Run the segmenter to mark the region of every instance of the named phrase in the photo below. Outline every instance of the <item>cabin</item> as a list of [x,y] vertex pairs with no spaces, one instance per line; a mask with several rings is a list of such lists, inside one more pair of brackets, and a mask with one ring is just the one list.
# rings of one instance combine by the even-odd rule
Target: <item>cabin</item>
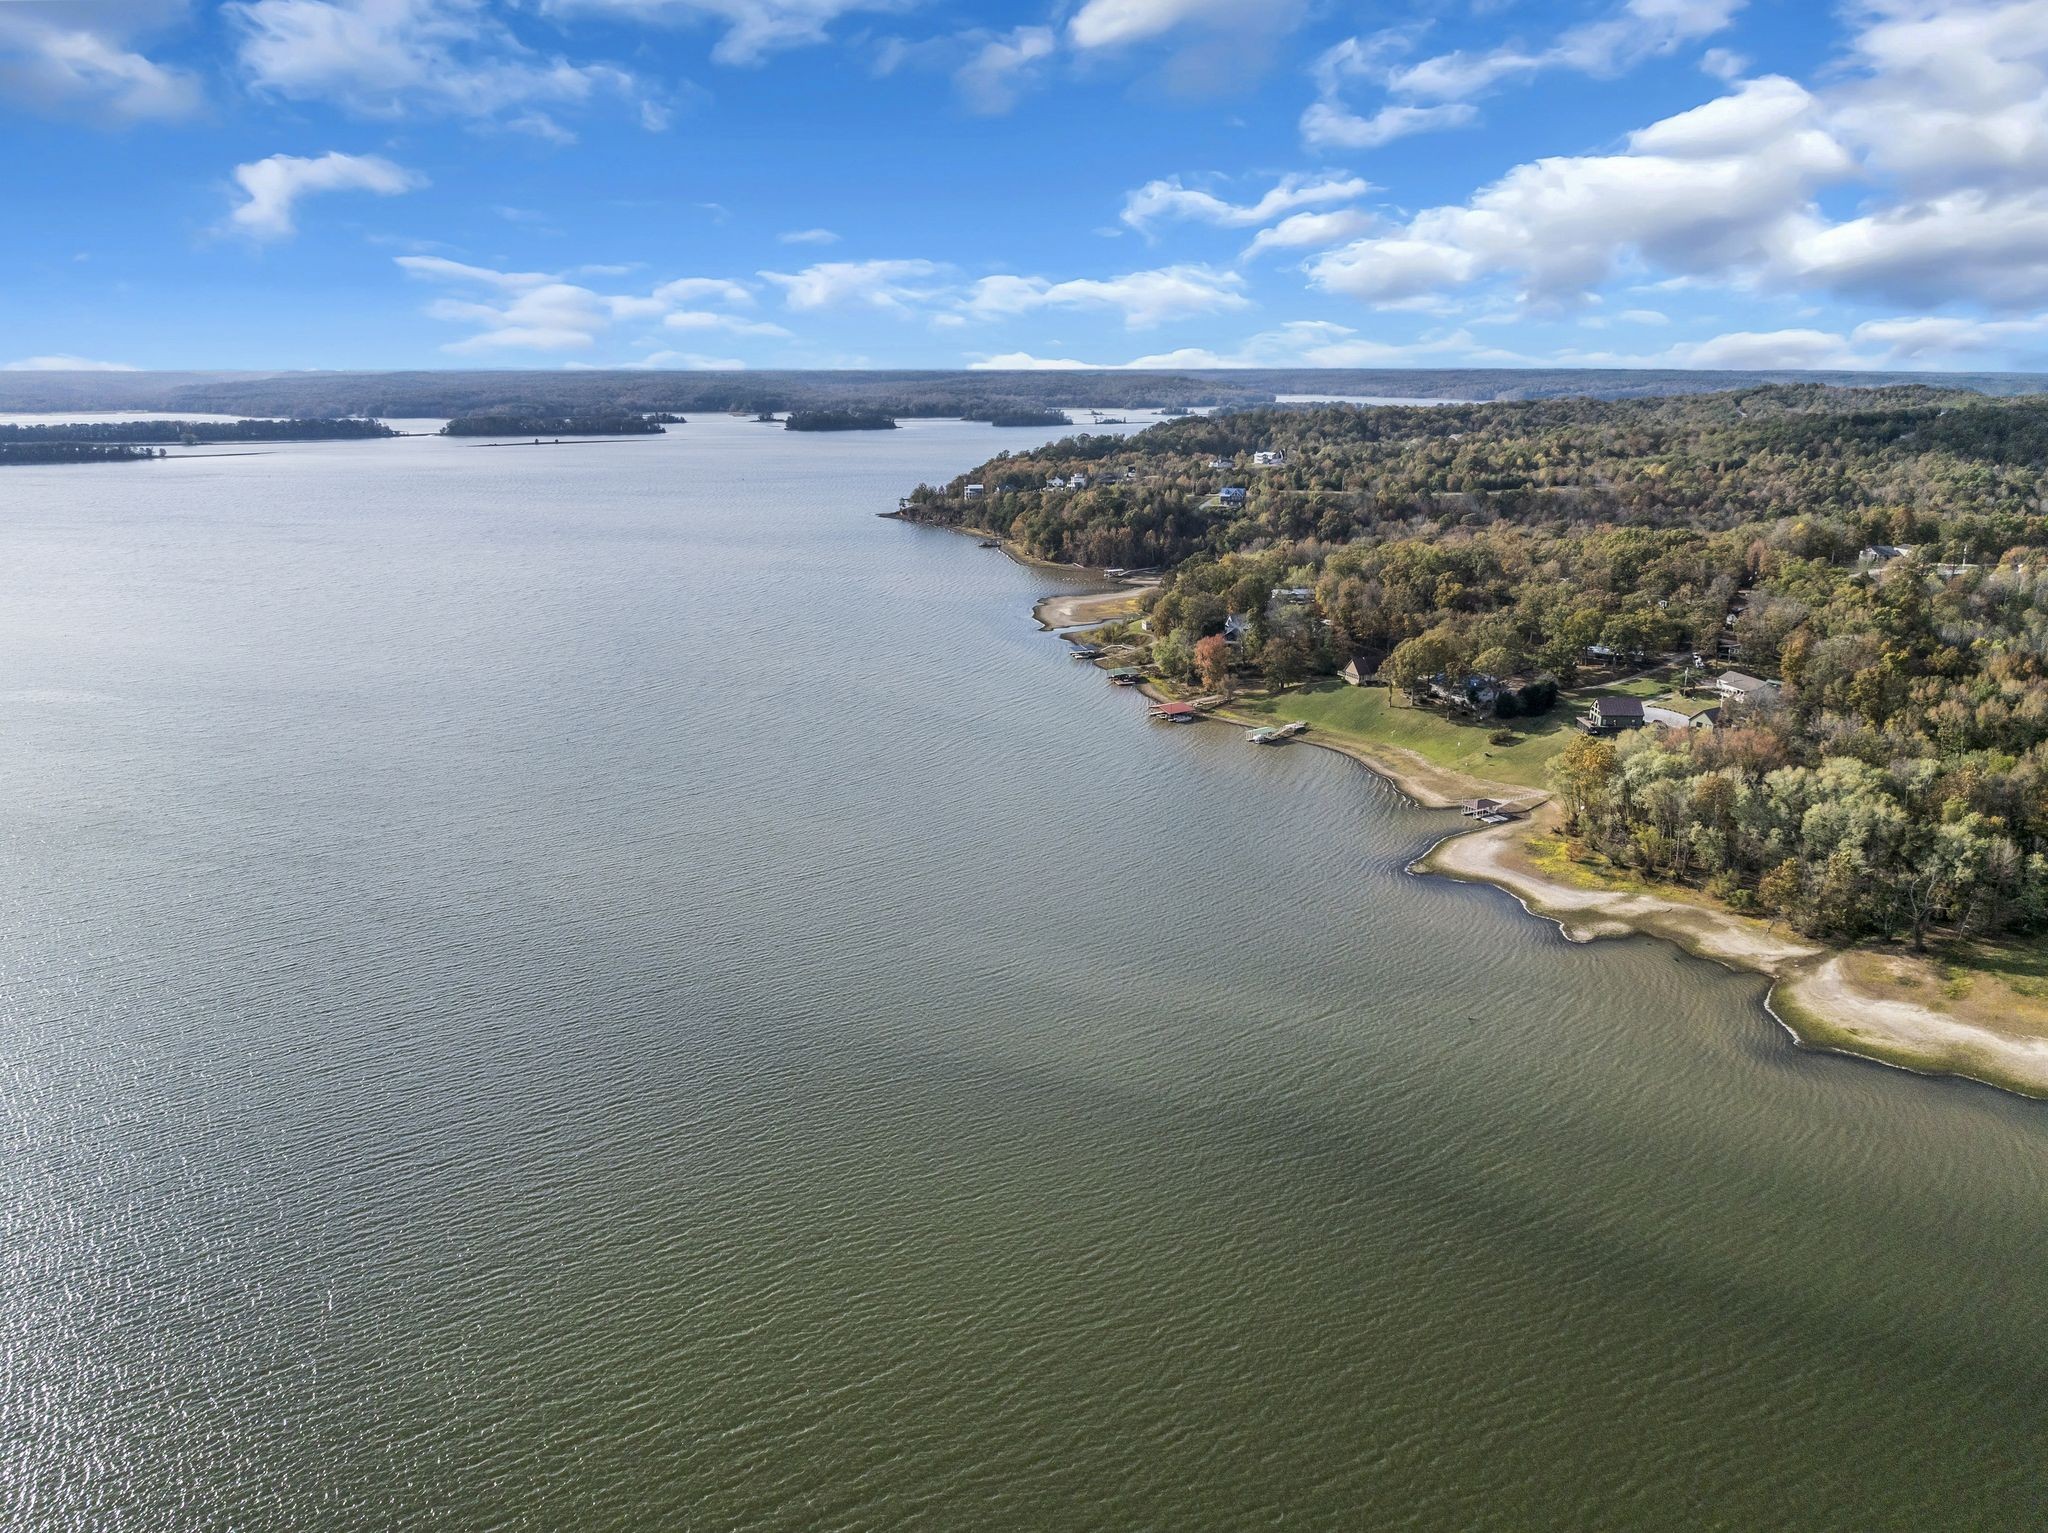
[[1713,684],[1713,690],[1731,701],[1746,701],[1774,695],[1779,689],[1779,683],[1732,670],[1721,674]]
[[1906,557],[1907,549],[1892,545],[1872,545],[1864,548],[1858,555],[1859,564],[1869,567],[1880,568],[1898,559]]
[[1371,684],[1376,678],[1383,656],[1379,653],[1367,651],[1354,651],[1348,662],[1339,672],[1340,678],[1349,685],[1360,686]]
[[1218,493],[1219,501],[1226,506],[1240,506],[1244,504],[1246,499],[1246,490],[1242,487],[1231,486],[1222,488]]
[[1640,727],[1646,722],[1644,706],[1640,699],[1631,697],[1603,697],[1595,700],[1591,708],[1580,717],[1580,724],[1590,734],[1606,734]]

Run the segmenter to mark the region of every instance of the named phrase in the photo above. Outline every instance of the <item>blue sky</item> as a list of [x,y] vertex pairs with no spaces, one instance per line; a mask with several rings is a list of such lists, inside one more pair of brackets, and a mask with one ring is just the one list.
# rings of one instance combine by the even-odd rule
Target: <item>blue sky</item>
[[7,235],[0,243],[0,365],[183,368],[543,366],[1578,365],[2036,368],[2048,363],[2048,0],[1574,0],[1388,0],[1102,0],[966,6],[931,0],[420,0],[0,0],[0,121],[8,140]]

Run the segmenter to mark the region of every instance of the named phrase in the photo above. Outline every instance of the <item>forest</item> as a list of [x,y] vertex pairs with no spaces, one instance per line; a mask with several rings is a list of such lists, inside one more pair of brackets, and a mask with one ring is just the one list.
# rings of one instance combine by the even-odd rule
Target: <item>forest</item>
[[228,422],[169,420],[0,425],[0,445],[44,443],[171,444],[194,445],[228,443],[371,439],[392,437],[398,433],[378,421],[358,418],[248,419]]
[[[1140,370],[1116,368],[1031,371],[750,371],[546,370],[205,373],[101,372],[0,372],[0,411],[140,410],[249,415],[427,417],[712,411],[748,413],[843,407],[881,410],[898,418],[983,418],[1014,410],[1271,406],[1279,396],[1356,396],[1485,401],[1575,397],[1625,398],[1717,391],[1804,378],[1838,384],[1875,385],[1912,381],[1912,375],[1565,369],[1298,369]],[[1951,382],[1989,395],[2040,391],[2045,379],[2029,374],[1952,375]]]
[[162,449],[142,446],[62,441],[34,441],[24,442],[0,440],[0,465],[66,464],[138,461],[165,456]]
[[680,423],[680,416],[616,412],[612,413],[554,416],[506,414],[467,416],[450,419],[441,429],[441,435],[455,437],[543,437],[608,436],[662,434],[669,423]]
[[889,414],[881,411],[846,409],[793,410],[783,423],[786,431],[809,432],[884,430],[897,430],[897,421]]
[[[1125,440],[1081,435],[1034,453],[1002,455],[954,483],[913,492],[906,516],[999,529],[1028,554],[1083,563],[1170,566],[1146,613],[1154,667],[1169,675],[1196,676],[1231,632],[1232,668],[1281,687],[1358,658],[1419,701],[1479,682],[1573,684],[1594,659],[1734,666],[1777,685],[1725,704],[1712,730],[1645,729],[1574,740],[1552,764],[1572,844],[1645,876],[1692,885],[1821,937],[1910,939],[2042,929],[2048,915],[2048,401],[1916,388],[1845,391],[1805,385],[1641,401],[1580,400],[1415,409],[1256,410],[1164,423]],[[1044,487],[1084,463],[1092,487],[1076,494]],[[1113,485],[1096,468],[1136,472]]]

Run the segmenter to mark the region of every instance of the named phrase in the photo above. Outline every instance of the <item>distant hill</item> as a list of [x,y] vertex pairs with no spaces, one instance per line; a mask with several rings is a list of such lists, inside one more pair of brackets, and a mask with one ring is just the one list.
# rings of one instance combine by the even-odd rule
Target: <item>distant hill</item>
[[1256,370],[1180,370],[656,372],[643,371],[185,372],[0,372],[0,411],[138,410],[305,417],[564,416],[615,412],[864,409],[904,418],[954,416],[988,419],[997,414],[1054,408],[1247,407],[1271,404],[1281,394],[1507,401],[1579,396],[1614,399],[1708,392],[1778,383],[1821,383],[1850,386],[1925,383],[1995,395],[2048,392],[2048,375],[2004,373],[1936,374],[1768,371],[1505,369]]

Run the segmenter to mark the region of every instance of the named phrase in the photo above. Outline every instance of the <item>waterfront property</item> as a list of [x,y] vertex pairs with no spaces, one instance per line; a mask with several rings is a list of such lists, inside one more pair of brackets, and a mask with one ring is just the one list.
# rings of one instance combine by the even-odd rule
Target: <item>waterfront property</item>
[[1148,710],[1149,716],[1163,721],[1177,723],[1194,723],[1201,717],[1201,711],[1191,703],[1176,701],[1156,703]]
[[1605,734],[1641,727],[1646,721],[1644,704],[1639,698],[1626,696],[1599,697],[1579,720],[1588,733]]

